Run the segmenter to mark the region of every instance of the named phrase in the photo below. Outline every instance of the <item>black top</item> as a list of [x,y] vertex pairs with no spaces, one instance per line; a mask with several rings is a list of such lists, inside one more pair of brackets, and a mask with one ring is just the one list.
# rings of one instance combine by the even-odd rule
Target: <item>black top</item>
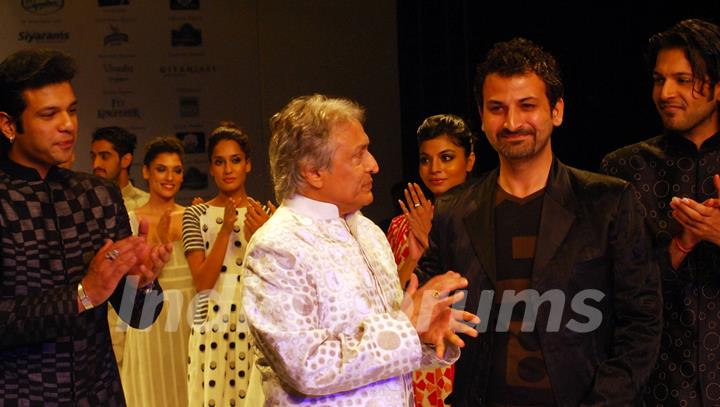
[[555,404],[542,350],[536,330],[530,327],[535,322],[533,305],[528,294],[533,289],[531,277],[537,238],[540,223],[544,189],[523,198],[514,197],[497,185],[494,214],[495,218],[495,243],[497,274],[496,287],[494,299],[497,323],[493,332],[492,361],[488,391],[488,399],[494,404],[518,406],[554,406]]

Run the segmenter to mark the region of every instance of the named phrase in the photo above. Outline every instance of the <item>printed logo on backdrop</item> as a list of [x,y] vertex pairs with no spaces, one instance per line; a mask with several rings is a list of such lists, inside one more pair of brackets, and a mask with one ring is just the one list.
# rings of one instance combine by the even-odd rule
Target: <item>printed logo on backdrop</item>
[[21,4],[22,8],[31,13],[43,15],[46,15],[54,13],[60,10],[64,7],[64,0],[22,0]]
[[175,30],[176,29],[171,30],[171,43],[172,47],[194,47],[202,45],[202,37],[201,30],[194,28],[190,23],[184,23],[179,29]]
[[107,7],[116,6],[129,5],[129,0],[98,0],[98,6],[101,7]]
[[160,73],[165,77],[180,77],[202,75],[217,72],[217,67],[213,64],[171,64],[160,66]]
[[20,31],[17,40],[29,43],[59,43],[67,41],[70,37],[70,33],[65,31]]
[[189,165],[184,172],[183,177],[183,183],[180,190],[205,190],[208,186],[208,174],[194,165]]
[[134,71],[134,66],[127,64],[121,64],[105,63],[103,65],[103,69],[107,76],[108,81],[117,83],[124,82],[129,80]]
[[185,118],[198,117],[200,113],[199,100],[198,96],[179,96],[179,116]]
[[170,0],[170,10],[195,10],[199,9],[199,0]]
[[122,33],[117,26],[113,25],[109,25],[112,32],[104,37],[104,46],[118,46],[129,41],[129,37],[126,33]]
[[97,110],[97,119],[111,119],[124,118],[141,119],[142,116],[140,108],[130,105],[127,100],[119,97],[110,98],[110,106],[107,108],[101,108]]
[[204,132],[184,131],[186,132],[177,132],[176,135],[177,138],[182,141],[186,154],[205,153],[205,136]]

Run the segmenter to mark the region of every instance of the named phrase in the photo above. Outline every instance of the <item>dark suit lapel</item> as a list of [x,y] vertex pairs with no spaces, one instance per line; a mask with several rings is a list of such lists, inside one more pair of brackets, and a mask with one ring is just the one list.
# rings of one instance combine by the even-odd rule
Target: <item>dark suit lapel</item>
[[477,209],[465,216],[463,220],[466,230],[483,271],[488,275],[494,287],[496,280],[495,253],[494,236],[494,209],[495,191],[497,180],[497,168],[489,173],[480,186],[477,194],[474,198]]
[[556,253],[565,239],[576,217],[576,203],[566,167],[559,160],[554,159],[545,194],[543,200],[543,204],[533,267],[533,286],[540,278],[535,272],[545,269]]

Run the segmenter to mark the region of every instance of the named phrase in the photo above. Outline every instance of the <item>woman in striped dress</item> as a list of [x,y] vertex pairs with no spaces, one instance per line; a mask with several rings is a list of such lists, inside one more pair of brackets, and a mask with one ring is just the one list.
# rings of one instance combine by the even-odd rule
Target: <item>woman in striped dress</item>
[[219,190],[219,194],[209,201],[188,207],[183,218],[184,251],[191,270],[195,287],[198,292],[188,351],[188,397],[191,406],[233,406],[254,405],[253,399],[258,394],[248,394],[250,374],[254,362],[250,344],[250,335],[241,307],[240,288],[242,264],[246,244],[252,234],[268,219],[268,215],[258,202],[247,196],[245,185],[247,175],[251,170],[249,138],[242,130],[232,123],[222,123],[209,137],[208,154],[210,163],[209,170]]

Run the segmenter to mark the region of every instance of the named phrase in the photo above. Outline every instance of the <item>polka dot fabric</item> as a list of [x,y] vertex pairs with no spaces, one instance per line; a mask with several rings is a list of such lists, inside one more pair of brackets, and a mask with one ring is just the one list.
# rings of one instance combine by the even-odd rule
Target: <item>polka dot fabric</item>
[[[333,406],[412,406],[411,372],[422,365],[433,362],[433,352],[421,346],[417,333],[400,309],[402,297],[392,252],[381,230],[358,212],[345,219],[339,217],[335,206],[297,196],[282,205],[264,227],[252,237],[245,260],[244,305],[254,338],[261,352],[257,363],[263,374],[263,387],[268,406],[304,405]],[[454,353],[447,358],[456,360],[459,352],[453,348]]]
[[668,134],[626,147],[605,156],[602,167],[604,172],[633,183],[645,208],[645,217],[655,239],[662,275],[664,307],[664,326],[659,359],[644,394],[646,406],[720,406],[720,274],[720,248],[711,243],[701,242],[688,256],[677,271],[670,266],[667,248],[672,238],[681,229],[672,217],[669,202],[673,196],[688,197],[700,202],[718,197],[712,179],[713,175],[720,172],[720,132],[706,141],[698,151],[693,143],[679,135]]
[[[249,381],[255,355],[251,350],[247,322],[241,306],[241,266],[246,244],[242,229],[246,208],[240,208],[234,230],[231,235],[219,277],[212,291],[198,294],[188,347],[188,394],[189,406],[242,406],[247,404]],[[187,236],[202,236],[202,242],[195,242],[200,247],[211,248],[222,224],[224,208],[202,204],[188,208],[184,220],[185,247],[195,247],[188,241]]]

